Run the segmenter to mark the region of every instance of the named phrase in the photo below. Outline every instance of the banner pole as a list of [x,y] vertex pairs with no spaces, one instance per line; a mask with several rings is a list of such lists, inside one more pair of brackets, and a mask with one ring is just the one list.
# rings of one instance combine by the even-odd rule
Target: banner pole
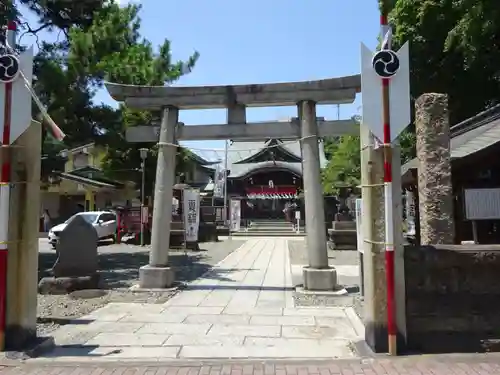
[[[392,184],[392,155],[391,134],[390,111],[390,78],[382,78],[382,99],[383,131],[384,178],[385,235],[385,252],[386,274],[387,300],[387,320],[388,342],[388,349],[389,355],[397,356],[397,342],[396,338],[397,330],[395,319],[395,293],[394,246],[395,238],[394,234]],[[382,35],[382,41],[390,31],[390,27],[388,23],[388,6],[387,1],[382,1],[381,8],[380,23]],[[390,45],[381,47],[391,49]]]

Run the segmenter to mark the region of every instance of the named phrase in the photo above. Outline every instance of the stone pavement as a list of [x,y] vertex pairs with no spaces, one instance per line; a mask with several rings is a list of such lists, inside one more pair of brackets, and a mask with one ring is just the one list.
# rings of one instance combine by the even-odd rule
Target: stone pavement
[[261,375],[342,375],[479,375],[496,375],[500,373],[500,357],[496,353],[484,355],[420,356],[401,358],[386,358],[346,360],[310,361],[233,361],[179,362],[175,360],[169,363],[149,363],[127,362],[114,363],[108,362],[102,363],[71,363],[63,364],[59,363],[0,366],[0,375],[131,375]]
[[56,349],[42,357],[30,360],[38,362],[51,361],[114,360],[160,361],[171,358],[354,358],[353,344],[363,340],[364,333],[352,309],[340,307],[316,307],[298,308],[294,306],[292,277],[287,240],[280,238],[255,238],[247,241],[204,276],[189,284],[187,288],[162,305],[123,303],[112,303],[55,331]]

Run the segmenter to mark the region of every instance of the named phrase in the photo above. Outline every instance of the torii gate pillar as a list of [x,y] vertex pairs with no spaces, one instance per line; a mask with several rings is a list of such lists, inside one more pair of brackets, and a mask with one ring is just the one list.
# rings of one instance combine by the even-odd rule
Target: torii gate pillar
[[312,101],[301,101],[298,105],[298,111],[302,138],[301,142],[302,154],[304,196],[305,200],[305,212],[307,223],[307,235],[306,239],[308,255],[309,266],[303,268],[303,274],[304,288],[307,290],[325,291],[334,290],[337,285],[337,277],[335,268],[330,268],[328,263],[327,244],[325,225],[325,221],[324,202],[321,181],[320,161],[318,143],[318,127],[316,119],[316,103]]

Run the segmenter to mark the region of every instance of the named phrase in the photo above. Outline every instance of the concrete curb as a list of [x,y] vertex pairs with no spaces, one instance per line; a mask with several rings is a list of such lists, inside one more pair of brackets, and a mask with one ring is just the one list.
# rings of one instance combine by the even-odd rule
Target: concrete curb
[[371,349],[368,345],[365,340],[365,326],[353,307],[348,307],[344,310],[347,317],[358,337],[358,339],[352,342],[354,350],[361,358],[371,358],[377,356]]
[[39,342],[31,347],[23,351],[8,351],[1,353],[0,360],[0,366],[19,366],[20,363],[24,363],[29,360],[34,359],[48,352],[52,351],[55,347],[55,341],[53,337],[44,337],[42,338],[38,338]]

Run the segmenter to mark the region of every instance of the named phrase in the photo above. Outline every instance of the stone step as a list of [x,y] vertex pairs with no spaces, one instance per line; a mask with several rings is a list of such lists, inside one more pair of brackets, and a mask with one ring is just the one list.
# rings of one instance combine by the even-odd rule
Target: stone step
[[290,232],[286,231],[286,232],[281,231],[271,232],[246,232],[242,231],[240,232],[233,232],[230,236],[237,237],[304,237],[306,234],[302,232],[298,234],[295,232]]
[[268,227],[275,228],[287,228],[292,227],[292,224],[288,223],[286,225],[272,224],[253,224],[248,226],[248,227],[255,228],[270,228]]
[[248,230],[251,231],[292,231],[293,229],[291,226],[289,227],[257,227],[259,228],[253,227],[248,227]]
[[258,226],[258,227],[262,226],[266,226],[281,227],[291,226],[291,223],[287,222],[283,223],[276,222],[262,223],[257,223],[253,222],[249,225],[252,226]]

